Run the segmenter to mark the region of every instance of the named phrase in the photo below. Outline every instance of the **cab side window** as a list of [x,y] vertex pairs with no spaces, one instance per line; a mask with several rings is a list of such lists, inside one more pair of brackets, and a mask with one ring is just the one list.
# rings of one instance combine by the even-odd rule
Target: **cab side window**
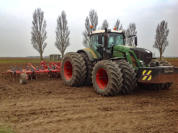
[[108,44],[108,48],[110,48],[115,44],[115,40],[114,36],[109,36]]
[[[96,35],[92,35],[90,39],[90,47],[91,47],[96,50],[98,50],[96,49],[104,43],[104,37],[101,35],[97,34]],[[102,44],[99,44],[98,41],[99,37],[101,37],[102,36]]]

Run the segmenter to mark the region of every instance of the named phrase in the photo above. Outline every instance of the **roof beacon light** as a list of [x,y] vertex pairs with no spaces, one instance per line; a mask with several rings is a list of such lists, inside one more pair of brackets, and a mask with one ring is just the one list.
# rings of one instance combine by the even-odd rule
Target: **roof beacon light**
[[90,25],[90,29],[93,29],[93,25]]

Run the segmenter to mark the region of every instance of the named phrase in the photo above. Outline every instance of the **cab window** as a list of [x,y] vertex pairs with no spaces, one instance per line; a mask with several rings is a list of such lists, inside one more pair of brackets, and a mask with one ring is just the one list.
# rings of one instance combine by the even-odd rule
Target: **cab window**
[[[104,37],[103,36],[99,34],[95,34],[97,35],[92,35],[90,39],[90,46],[96,50],[96,49],[104,43]],[[99,35],[101,37],[102,36],[102,44],[99,44],[98,41]]]

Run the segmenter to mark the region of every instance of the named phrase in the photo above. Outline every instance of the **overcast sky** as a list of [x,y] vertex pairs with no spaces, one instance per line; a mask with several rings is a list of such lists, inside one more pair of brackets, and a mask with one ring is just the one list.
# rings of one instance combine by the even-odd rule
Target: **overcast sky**
[[60,53],[54,45],[55,41],[55,37],[56,21],[62,10],[65,10],[67,16],[69,28],[71,32],[70,37],[70,45],[67,51],[75,51],[79,49],[83,48],[82,41],[82,34],[84,27],[85,19],[91,9],[93,9],[97,11],[99,19],[98,27],[100,27],[104,19],[107,19],[109,23],[109,28],[113,28],[116,21],[116,19],[120,19],[123,26],[123,28],[127,28],[129,23],[133,22],[136,23],[138,35],[138,46],[146,48],[152,51],[158,55],[158,51],[153,48],[156,27],[159,22],[163,19],[167,21],[170,32],[168,39],[169,45],[165,51],[164,56],[178,56],[178,4],[178,0],[104,0],[40,0],[0,0],[0,57],[15,56],[35,56],[39,55],[37,51],[32,47],[30,40],[31,39],[32,15],[35,9],[40,7],[44,12],[44,16],[47,22],[47,35],[48,37],[46,41],[48,44],[44,52],[45,57],[50,54]]

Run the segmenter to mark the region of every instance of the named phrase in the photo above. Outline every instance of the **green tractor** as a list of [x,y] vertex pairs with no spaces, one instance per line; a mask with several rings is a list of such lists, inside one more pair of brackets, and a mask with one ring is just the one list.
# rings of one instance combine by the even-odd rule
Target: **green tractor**
[[[90,47],[80,50],[76,52],[70,52],[65,55],[62,62],[61,67],[61,75],[66,85],[71,86],[93,85],[94,90],[99,94],[105,96],[111,96],[116,95],[120,93],[126,94],[131,92],[139,85],[146,86],[155,87],[159,89],[165,89],[170,87],[173,82],[171,78],[175,78],[174,72],[178,70],[172,66],[168,64],[163,66],[160,62],[156,61],[152,61],[152,52],[148,50],[143,48],[133,47],[126,46],[125,36],[124,31],[120,31],[104,29],[106,30],[102,30],[94,31],[90,34]],[[137,36],[129,36],[133,39],[136,47],[137,45]]]

